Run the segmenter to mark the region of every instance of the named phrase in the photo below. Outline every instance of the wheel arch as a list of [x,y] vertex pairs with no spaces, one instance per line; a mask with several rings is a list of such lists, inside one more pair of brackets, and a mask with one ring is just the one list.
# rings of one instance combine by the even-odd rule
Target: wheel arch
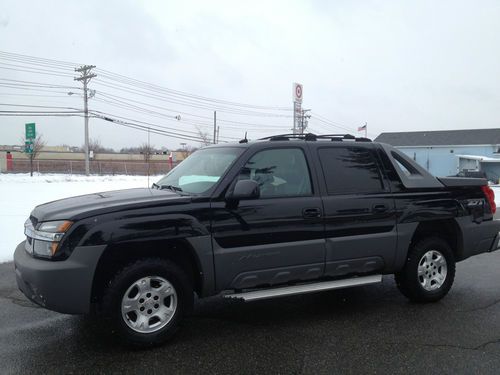
[[463,233],[459,224],[455,218],[447,218],[445,219],[439,219],[423,221],[419,222],[403,223],[398,224],[398,244],[395,259],[394,267],[391,273],[400,271],[405,265],[408,253],[411,247],[418,241],[423,238],[431,236],[436,236],[444,239],[452,249],[454,255],[457,262],[464,259],[464,242]]
[[462,231],[456,220],[453,218],[448,219],[444,219],[425,221],[419,223],[414,232],[409,245],[411,246],[423,238],[432,236],[439,237],[445,240],[451,248],[455,257],[455,261],[459,261],[463,256],[463,238]]
[[[120,269],[124,266],[142,258],[151,258],[155,257],[171,261],[181,267],[187,274],[193,282],[193,289],[198,295],[202,295],[207,287],[205,283],[211,280],[204,280],[204,266],[201,261],[196,250],[192,245],[188,239],[174,239],[160,240],[156,239],[154,240],[139,240],[116,243],[108,246],[99,259],[95,271],[92,285],[91,302],[94,307],[97,306],[102,297],[103,292],[106,285],[116,273]],[[211,274],[209,269],[207,274]]]

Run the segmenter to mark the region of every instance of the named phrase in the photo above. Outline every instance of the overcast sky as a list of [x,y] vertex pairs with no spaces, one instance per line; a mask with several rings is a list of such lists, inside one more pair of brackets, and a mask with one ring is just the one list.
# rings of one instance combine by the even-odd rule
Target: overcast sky
[[[304,107],[342,127],[336,128],[312,118],[309,124],[313,132],[356,132],[357,127],[367,122],[369,135],[373,137],[384,131],[398,131],[500,127],[500,1],[490,1],[236,1],[32,1],[2,0],[0,7],[0,50],[43,58],[95,65],[99,68],[172,89],[216,99],[274,107],[292,107],[292,82],[304,84]],[[183,133],[210,132],[211,109],[192,108],[130,91],[119,91],[95,81],[89,87],[96,90],[96,98],[90,100],[90,108],[134,120],[169,126]],[[24,123],[35,121],[48,144],[82,145],[83,141],[83,118],[17,117],[0,117],[0,144],[16,144],[24,131]],[[287,117],[250,116],[218,112],[218,119],[235,122],[220,122],[220,139],[242,138],[246,129],[251,138],[289,131],[293,121]],[[51,93],[0,87],[0,103],[81,107],[83,98],[63,92]],[[102,145],[118,148],[138,145],[146,140],[146,133],[91,118],[91,137],[100,139]],[[5,69],[12,61],[0,60],[0,78],[78,86],[70,77],[57,77]],[[106,103],[106,94],[120,96],[122,101],[133,100],[142,110],[135,111]],[[183,140],[153,134],[152,144],[176,149]],[[174,116],[176,111],[188,114],[179,121],[146,113],[143,108],[153,108]],[[202,119],[198,126],[188,121],[189,115]],[[0,111],[13,108],[1,105]]]

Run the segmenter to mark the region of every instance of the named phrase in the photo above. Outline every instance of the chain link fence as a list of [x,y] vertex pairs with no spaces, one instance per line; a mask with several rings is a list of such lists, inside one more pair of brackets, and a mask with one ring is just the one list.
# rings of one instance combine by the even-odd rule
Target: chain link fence
[[[129,161],[90,161],[90,173],[97,175],[160,175],[168,173],[171,170],[169,162],[153,162]],[[33,160],[33,171],[40,173],[84,174],[85,174],[85,162],[82,160]],[[7,173],[30,173],[30,161],[22,159],[14,159],[12,162],[12,169]],[[174,162],[173,167],[179,164]]]

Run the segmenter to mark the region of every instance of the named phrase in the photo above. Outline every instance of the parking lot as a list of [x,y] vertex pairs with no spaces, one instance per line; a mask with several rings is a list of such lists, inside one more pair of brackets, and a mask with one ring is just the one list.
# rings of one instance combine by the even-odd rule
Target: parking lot
[[63,315],[44,310],[27,301],[16,288],[12,263],[0,264],[0,360],[2,374],[33,373],[273,373],[300,373],[311,374],[340,372],[347,373],[499,373],[500,362],[500,252],[475,257],[458,265],[456,281],[448,297],[436,304],[418,305],[410,303],[400,295],[391,277],[385,277],[383,283],[374,286],[264,301],[245,304],[216,298],[198,302],[193,316],[187,319],[173,341],[162,347],[146,350],[134,350],[121,346],[116,339],[103,334],[98,324],[84,317]]

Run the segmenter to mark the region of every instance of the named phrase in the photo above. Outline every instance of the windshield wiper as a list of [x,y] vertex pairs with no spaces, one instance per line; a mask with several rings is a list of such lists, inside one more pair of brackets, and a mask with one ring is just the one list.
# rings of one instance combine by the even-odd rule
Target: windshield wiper
[[172,191],[181,195],[190,195],[190,194],[183,192],[182,188],[172,185],[163,185],[153,184],[153,188],[154,187],[160,190],[164,190],[164,189]]
[[172,185],[159,185],[155,183],[153,183],[152,186],[152,188],[155,188],[160,190],[164,189],[168,189],[169,190],[182,192],[183,191],[180,187]]
[[160,185],[159,187],[160,191],[162,189],[166,189],[177,192],[181,192],[184,191],[180,187],[172,185]]

